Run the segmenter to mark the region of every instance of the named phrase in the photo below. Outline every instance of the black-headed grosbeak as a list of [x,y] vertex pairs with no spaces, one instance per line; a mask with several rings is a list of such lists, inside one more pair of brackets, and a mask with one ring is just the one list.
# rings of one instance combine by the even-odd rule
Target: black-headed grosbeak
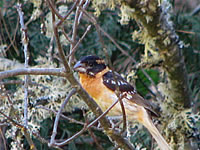
[[[102,59],[97,56],[85,56],[79,61],[75,64],[74,69],[79,72],[80,78],[80,82],[82,86],[88,93],[97,103],[101,108],[104,111],[109,108],[112,104],[118,100],[115,90],[118,88],[118,91],[123,95],[123,99],[122,99],[124,106],[126,114],[126,118],[131,121],[133,119],[137,120],[137,121],[145,126],[156,140],[161,150],[171,150],[171,149],[163,137],[154,125],[149,114],[151,113],[156,114],[153,110],[150,103],[138,94],[133,86],[129,84],[126,80],[117,73],[111,71],[105,63],[103,59]],[[122,112],[120,104],[118,103],[109,111],[108,116],[121,116]]]

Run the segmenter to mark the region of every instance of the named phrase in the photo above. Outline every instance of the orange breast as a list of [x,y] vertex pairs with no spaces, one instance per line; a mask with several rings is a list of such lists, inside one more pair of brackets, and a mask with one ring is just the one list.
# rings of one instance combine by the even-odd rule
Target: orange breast
[[[109,89],[103,84],[103,80],[102,75],[109,70],[105,70],[105,71],[98,74],[94,77],[93,78],[88,76],[88,75],[80,73],[80,81],[82,85],[82,86],[88,93],[97,103],[101,108],[103,112],[104,111],[110,107],[117,99],[115,92]],[[121,107],[119,110],[119,104],[117,104],[109,113],[109,115],[113,115],[117,116],[121,115]]]
[[87,91],[89,95],[95,99],[97,99],[101,96],[102,92],[102,85],[101,80],[100,78],[96,79],[98,78],[92,78],[87,75],[80,73],[80,81],[82,85],[83,88]]

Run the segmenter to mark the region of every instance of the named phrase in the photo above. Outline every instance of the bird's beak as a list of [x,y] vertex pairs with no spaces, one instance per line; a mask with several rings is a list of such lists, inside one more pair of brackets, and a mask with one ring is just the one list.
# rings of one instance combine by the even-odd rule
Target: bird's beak
[[74,65],[73,69],[76,71],[83,73],[87,72],[86,71],[85,65],[79,61]]

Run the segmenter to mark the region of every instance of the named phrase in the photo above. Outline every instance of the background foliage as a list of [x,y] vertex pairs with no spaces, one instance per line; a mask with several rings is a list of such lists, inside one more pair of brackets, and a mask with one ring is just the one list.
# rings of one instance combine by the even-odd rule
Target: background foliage
[[[171,1],[173,10],[171,19],[178,34],[185,45],[183,52],[189,76],[189,81],[193,99],[192,106],[194,111],[198,112],[200,108],[200,53],[200,13],[191,15],[199,2],[195,1],[188,4],[183,1]],[[62,67],[59,62],[55,41],[51,39],[52,35],[51,18],[48,6],[44,1],[39,1],[34,0],[30,1],[22,1],[25,22],[29,22],[27,26],[28,30],[30,59],[28,64],[33,67]],[[58,110],[62,102],[70,89],[70,85],[65,79],[48,76],[31,76],[32,81],[37,85],[31,85],[29,89],[30,97],[30,126],[35,130],[39,131],[42,137],[48,140],[51,134],[53,126],[54,114],[41,109],[35,109],[35,106],[43,105],[51,109]],[[15,6],[18,1],[12,0],[2,0],[0,4],[0,57],[9,59],[13,61],[17,60],[21,63],[24,63],[24,57],[19,24],[19,18]],[[112,36],[123,49],[139,63],[143,55],[144,45],[132,40],[132,33],[138,29],[138,24],[132,20],[124,25],[120,25],[120,16],[118,16],[119,10],[103,10],[100,15],[96,16],[98,23],[108,34]],[[137,87],[137,91],[142,94],[145,98],[152,100],[154,98],[151,91],[155,92],[149,80],[144,75],[141,70],[137,70],[134,63],[115,46],[107,37],[103,36],[103,40],[115,70],[125,76],[131,83]],[[7,94],[11,98],[15,106],[18,110],[17,114],[23,114],[22,104],[23,94],[23,88],[21,84],[1,84],[0,105],[0,109],[9,114],[16,113],[11,111],[7,99]],[[83,40],[80,45],[78,50],[75,54],[77,60],[82,56],[94,54],[105,58],[105,54],[102,48],[96,29],[92,27],[90,31]],[[23,149],[29,149],[29,146],[23,135],[20,134],[19,129],[12,126],[8,126],[0,129],[4,132],[1,136],[5,135],[6,143],[8,149],[13,149],[19,146]],[[131,130],[131,141],[140,149],[145,147],[149,150],[152,146],[152,140],[148,132],[140,125],[134,124]],[[90,132],[86,132],[69,144],[61,148],[66,149],[75,150],[82,149],[94,149],[99,148],[95,143]],[[86,109],[88,108],[75,94],[66,107],[64,114],[71,117],[84,122],[85,118],[83,117],[82,106]],[[80,130],[82,126],[62,119],[59,124],[57,139],[65,139],[71,136]],[[98,141],[104,149],[112,149],[113,145],[109,142],[108,138],[103,132],[92,129],[92,133],[94,133]],[[157,86],[160,80],[159,75],[159,70],[150,68],[147,72]],[[72,4],[70,1],[65,2],[61,1],[57,1],[59,12],[66,12]],[[77,40],[81,37],[89,23],[83,19],[79,26],[77,34]],[[69,33],[75,17],[73,13],[66,22],[62,29]],[[33,137],[33,139],[38,149],[53,149],[42,143]],[[69,54],[69,42],[61,35],[61,40],[64,45],[65,55]],[[20,76],[16,78],[6,79],[2,81],[4,83],[10,81],[22,79]],[[87,116],[92,120],[94,116],[87,110]],[[88,11],[92,12],[96,11],[89,5]],[[6,120],[0,115],[0,122],[6,122]],[[200,129],[200,122],[198,121],[195,128]],[[0,70],[6,70],[3,66]],[[49,46],[53,47],[51,52]]]

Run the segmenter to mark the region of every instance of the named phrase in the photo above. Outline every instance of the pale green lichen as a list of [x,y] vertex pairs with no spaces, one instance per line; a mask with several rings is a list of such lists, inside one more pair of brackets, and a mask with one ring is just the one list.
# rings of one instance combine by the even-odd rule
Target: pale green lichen
[[123,24],[127,24],[130,20],[131,19],[133,18],[133,14],[135,11],[135,9],[134,8],[130,8],[130,7],[126,5],[122,5],[120,8],[121,12],[120,17],[121,15],[120,23]]
[[40,8],[42,4],[42,1],[40,0],[32,0],[29,2],[33,3],[34,9],[32,14],[30,18],[31,21],[33,21],[40,17],[41,13],[42,15],[42,10]]
[[107,8],[111,9],[112,10],[116,8],[117,7],[115,6],[120,4],[121,6],[121,0],[93,0],[92,2],[92,6],[95,10],[95,13],[93,13],[97,16],[99,16],[101,13],[101,11]]
[[[192,111],[192,109],[186,109],[186,110],[179,112],[181,111],[174,110],[173,117],[170,117],[173,119],[167,120],[167,131],[168,137],[172,137],[170,138],[170,142],[173,148],[175,149],[179,148],[180,149],[185,149],[185,138],[191,137],[194,135],[199,135],[198,129],[196,127],[196,123],[199,122],[200,116],[199,118],[199,114],[194,114]],[[175,134],[173,133],[177,133],[176,134],[175,136],[171,136]],[[183,133],[186,136],[182,136]],[[196,133],[193,132],[195,131]]]
[[142,9],[141,7],[141,11],[144,13],[145,13],[147,12],[146,8],[143,7]]
[[138,42],[145,45],[145,49],[144,52],[145,50],[144,58],[147,59],[148,59],[148,53],[151,53],[152,56],[158,57],[158,52],[155,51],[156,48],[155,41],[157,38],[158,37],[151,37],[145,29],[144,29],[140,31],[134,31],[132,35],[133,40],[139,39],[138,40],[140,41]]
[[171,45],[170,44],[171,42],[169,37],[166,37],[163,42],[165,46]]
[[[50,11],[45,17],[45,23],[41,25],[44,26],[45,24],[46,30],[45,36],[49,38],[52,38],[50,37],[54,36],[52,20],[52,14]],[[64,16],[68,10],[68,6],[67,6],[62,5],[58,7],[59,14],[62,16]],[[62,24],[64,24],[66,28],[71,28],[73,24],[72,20],[68,19],[65,19],[64,23]],[[68,45],[69,43],[68,39],[67,41],[64,35],[62,34],[60,37],[61,41],[63,45]],[[55,16],[55,22],[58,22],[59,20],[57,16]],[[72,14],[74,13],[70,14],[69,18],[75,14]]]
[[158,6],[161,6],[162,0],[158,0]]
[[165,31],[161,29],[159,31],[158,29],[158,34],[162,35]]
[[152,2],[150,2],[148,6],[149,8],[152,12],[156,12],[156,10],[158,6],[154,5],[156,4]]
[[153,17],[148,15],[145,15],[146,20],[147,24],[152,21],[153,21]]

